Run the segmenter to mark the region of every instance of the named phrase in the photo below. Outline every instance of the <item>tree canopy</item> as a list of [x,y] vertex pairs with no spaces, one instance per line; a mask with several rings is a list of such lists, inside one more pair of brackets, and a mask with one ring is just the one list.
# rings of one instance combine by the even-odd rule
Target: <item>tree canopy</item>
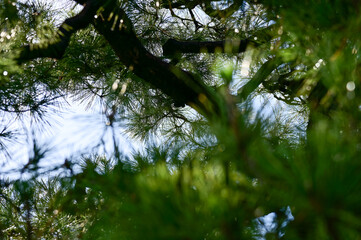
[[[11,239],[306,239],[361,239],[360,207],[361,193],[360,131],[360,39],[357,34],[361,26],[360,4],[354,0],[308,0],[302,1],[276,0],[155,0],[71,0],[63,2],[0,0],[0,110],[5,119],[29,117],[42,122],[48,112],[58,108],[65,97],[92,104],[97,100],[101,101],[107,127],[115,133],[120,123],[129,137],[144,140],[146,149],[125,156],[117,139],[113,138],[114,153],[107,155],[91,152],[68,159],[61,159],[62,163],[50,169],[42,169],[41,164],[47,152],[34,138],[32,155],[21,170],[21,179],[1,179],[0,202],[0,238]],[[3,120],[0,133],[0,147],[7,158],[6,147],[16,135]],[[61,9],[67,4],[68,10]]]

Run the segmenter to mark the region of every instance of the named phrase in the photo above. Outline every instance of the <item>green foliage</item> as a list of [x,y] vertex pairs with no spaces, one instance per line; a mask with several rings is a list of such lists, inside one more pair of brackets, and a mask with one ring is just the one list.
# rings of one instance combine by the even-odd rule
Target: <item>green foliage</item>
[[27,180],[25,181],[19,180],[11,184],[5,184],[0,192],[1,200],[0,216],[1,228],[0,236],[4,239],[54,239],[77,239],[81,234],[84,228],[85,216],[74,217],[65,213],[60,210],[59,199],[63,198],[66,190],[60,187],[60,183],[57,177],[52,179],[32,181]]

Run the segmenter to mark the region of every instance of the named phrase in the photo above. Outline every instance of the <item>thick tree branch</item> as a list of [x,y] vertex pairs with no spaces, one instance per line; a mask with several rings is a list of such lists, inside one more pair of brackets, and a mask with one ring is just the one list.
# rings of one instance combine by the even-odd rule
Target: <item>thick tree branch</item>
[[163,1],[161,5],[162,8],[175,9],[191,9],[195,8],[195,7],[203,2],[203,0],[183,0],[172,2],[174,1],[169,0],[167,1]]
[[138,76],[175,100],[176,105],[181,106],[186,104],[190,105],[206,115],[210,115],[218,111],[218,103],[216,95],[211,88],[205,85],[202,81],[192,74],[183,70],[180,68],[163,61],[146,50],[137,37],[133,29],[132,24],[124,11],[119,7],[115,13],[113,8],[106,9],[102,13],[103,17],[96,20],[94,25],[98,32],[102,34],[110,44],[120,60]]
[[[59,28],[57,32],[57,36],[51,41],[45,44],[33,44],[26,46],[21,50],[20,54],[17,59],[18,63],[34,59],[41,57],[48,57],[60,59],[64,54],[69,42],[71,35],[77,31],[84,28],[88,26],[93,19],[96,12],[100,6],[99,1],[95,0],[88,0],[85,4],[83,9],[80,13],[73,17],[66,19],[62,25]],[[79,0],[78,3],[83,3],[86,1],[81,1]]]
[[178,41],[174,39],[169,39],[162,47],[164,56],[170,56],[175,55],[181,53],[204,53],[202,52],[211,53],[219,52],[222,53],[240,53],[245,51],[248,45],[248,44],[252,43],[254,45],[259,45],[252,41],[247,39],[239,40],[238,39],[218,41]]

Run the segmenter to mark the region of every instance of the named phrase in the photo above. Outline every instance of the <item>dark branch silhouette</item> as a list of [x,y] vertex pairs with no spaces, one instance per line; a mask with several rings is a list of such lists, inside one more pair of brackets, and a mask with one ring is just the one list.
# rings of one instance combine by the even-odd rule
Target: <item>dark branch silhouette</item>
[[167,56],[171,56],[180,53],[213,53],[217,52],[222,53],[239,53],[244,52],[249,44],[257,45],[258,44],[247,39],[241,40],[235,39],[231,40],[215,41],[178,41],[174,39],[169,39],[163,46],[163,55]]
[[66,19],[63,23],[59,28],[56,35],[53,40],[45,44],[31,44],[26,46],[21,50],[20,54],[17,59],[18,63],[23,63],[23,62],[41,57],[49,57],[58,59],[62,58],[69,43],[70,38],[72,34],[81,29],[83,29],[89,25],[94,17],[94,15],[100,6],[99,1],[95,0],[90,0],[86,1],[75,1],[82,4],[84,3],[84,8],[80,13],[73,17]]

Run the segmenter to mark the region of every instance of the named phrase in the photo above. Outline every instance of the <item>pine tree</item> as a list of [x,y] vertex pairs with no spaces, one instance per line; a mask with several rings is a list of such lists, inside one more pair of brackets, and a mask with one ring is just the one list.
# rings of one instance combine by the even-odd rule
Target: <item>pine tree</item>
[[[361,235],[360,211],[358,205],[361,199],[359,122],[360,118],[360,41],[356,33],[360,27],[360,6],[355,0],[307,0],[302,2],[283,0],[214,1],[202,0],[145,1],[141,0],[78,0],[70,1],[75,7],[65,16],[40,2],[3,0],[0,4],[1,35],[0,84],[1,109],[4,114],[29,115],[40,119],[65,96],[92,103],[96,99],[101,99],[109,128],[116,130],[115,124],[123,123],[129,135],[147,142],[145,151],[125,156],[115,138],[113,156],[106,157],[90,153],[80,159],[65,160],[63,166],[54,166],[54,171],[62,170],[62,175],[44,182],[38,164],[43,158],[42,148],[34,143],[34,155],[21,172],[32,173],[33,179],[5,182],[0,194],[1,237],[27,239],[43,238],[134,239],[359,239]],[[0,135],[0,147],[4,148],[13,134],[5,125]]]

